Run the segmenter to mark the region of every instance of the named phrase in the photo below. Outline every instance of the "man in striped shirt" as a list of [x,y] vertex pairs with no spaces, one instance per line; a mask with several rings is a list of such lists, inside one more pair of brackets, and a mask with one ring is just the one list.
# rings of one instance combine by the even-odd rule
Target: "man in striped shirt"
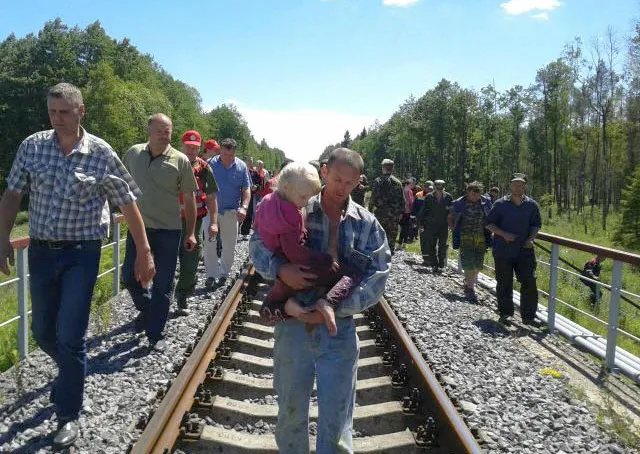
[[102,239],[107,235],[110,215],[107,201],[120,208],[128,224],[130,233],[138,248],[135,263],[135,278],[142,283],[154,278],[155,269],[143,223],[135,201],[142,193],[108,143],[85,131],[80,124],[85,112],[82,95],[79,89],[71,84],[61,83],[51,88],[47,96],[48,113],[53,130],[38,132],[25,139],[19,148],[7,181],[7,188],[0,203],[0,271],[9,274],[8,263],[14,265],[13,252],[9,238],[23,195],[29,193],[29,221],[31,241],[28,252],[32,313],[32,330],[37,343],[57,364],[59,373],[51,392],[58,419],[58,431],[53,441],[57,448],[69,447],[80,435],[77,421],[82,404],[86,369],[86,336],[93,290],[98,274]]
[[[332,152],[322,172],[326,184],[320,194],[310,199],[306,209],[307,247],[331,254],[339,263],[362,270],[363,279],[350,296],[342,301],[335,311],[338,335],[330,336],[320,312],[307,310],[300,311],[289,304],[284,309],[293,317],[276,324],[274,336],[274,386],[280,402],[276,431],[276,439],[280,453],[309,453],[308,422],[309,401],[316,373],[320,414],[316,447],[317,453],[352,452],[352,417],[355,398],[356,373],[359,349],[353,315],[377,303],[383,292],[388,275],[391,255],[384,230],[370,212],[351,201],[350,194],[358,184],[364,165],[361,156],[349,149],[339,148]],[[302,306],[307,308],[326,295],[327,290],[314,287],[314,276],[302,266],[288,263],[265,247],[258,234],[254,233],[250,242],[250,256],[259,273],[269,279],[279,278],[292,288],[305,291],[295,297]],[[304,325],[314,325],[314,329],[308,330]]]

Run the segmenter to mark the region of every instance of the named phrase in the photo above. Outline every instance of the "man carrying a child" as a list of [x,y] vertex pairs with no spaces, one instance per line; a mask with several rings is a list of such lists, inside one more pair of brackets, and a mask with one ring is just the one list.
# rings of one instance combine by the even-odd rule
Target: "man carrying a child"
[[282,255],[275,253],[263,243],[258,232],[254,233],[250,243],[251,258],[258,272],[266,278],[280,280],[290,288],[298,291],[295,298],[287,300],[284,310],[289,317],[277,323],[275,328],[274,363],[274,386],[278,396],[280,409],[276,429],[276,440],[281,453],[309,453],[308,420],[309,403],[316,373],[319,411],[316,449],[318,453],[352,452],[352,419],[355,396],[356,375],[359,350],[353,315],[375,304],[382,295],[388,274],[391,256],[384,231],[373,215],[362,207],[352,202],[349,195],[358,184],[364,165],[360,154],[345,148],[338,148],[332,152],[321,174],[326,183],[321,193],[310,198],[306,206],[305,225],[307,232],[307,247],[330,255],[339,267],[358,268],[358,280],[347,297],[341,300],[335,308],[337,334],[331,337],[321,311],[315,310],[320,300],[326,299],[328,289],[315,286],[317,276],[306,266],[287,262]]

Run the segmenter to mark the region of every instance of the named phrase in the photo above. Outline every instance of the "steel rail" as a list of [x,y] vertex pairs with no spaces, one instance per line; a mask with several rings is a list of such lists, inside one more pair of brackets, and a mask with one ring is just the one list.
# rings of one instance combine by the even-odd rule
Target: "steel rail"
[[251,266],[243,270],[216,313],[214,317],[173,383],[140,437],[131,450],[132,454],[146,454],[171,452],[175,443],[180,435],[179,431],[183,415],[191,409],[198,385],[203,382],[209,362],[213,359],[217,348],[224,338],[225,332],[241,299],[241,291],[247,280],[254,272],[254,268]]
[[467,426],[424,359],[421,353],[385,299],[381,298],[377,306],[403,345],[402,346],[419,372],[423,381],[425,390],[429,392],[431,398],[435,404],[436,421],[441,424],[445,424],[448,430],[439,430],[439,436],[444,438],[448,442],[447,447],[452,447],[456,453],[481,453],[482,451],[475,438]]

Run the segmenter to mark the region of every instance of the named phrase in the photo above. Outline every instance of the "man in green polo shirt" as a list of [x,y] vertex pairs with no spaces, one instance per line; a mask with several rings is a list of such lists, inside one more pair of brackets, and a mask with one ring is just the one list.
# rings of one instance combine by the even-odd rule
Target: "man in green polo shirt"
[[[197,245],[192,251],[180,248],[179,259],[179,276],[175,291],[178,309],[177,315],[188,315],[187,298],[193,294],[197,281],[197,268],[202,256],[202,222],[205,217],[209,216],[209,227],[204,233],[205,241],[215,241],[218,232],[217,215],[217,194],[218,188],[212,170],[208,163],[198,156],[201,144],[201,136],[196,130],[188,130],[183,134],[181,151],[185,154],[191,163],[198,187],[195,196],[197,215],[195,227]],[[185,210],[181,202],[181,211],[183,234],[186,234]],[[182,203],[183,197],[181,193],[180,198]]]
[[179,196],[183,195],[185,214],[186,234],[184,238],[184,247],[191,251],[196,245],[194,231],[196,219],[195,192],[198,188],[191,164],[185,155],[171,146],[172,120],[164,114],[154,114],[148,120],[149,142],[132,146],[123,157],[123,162],[142,192],[138,205],[143,218],[152,253],[158,271],[152,283],[141,284],[136,281],[133,272],[133,265],[136,254],[135,244],[129,234],[127,238],[125,258],[122,273],[123,282],[130,294],[136,307],[140,312],[135,321],[135,327],[138,332],[145,331],[151,347],[161,352],[166,348],[162,334],[168,315],[182,230]]

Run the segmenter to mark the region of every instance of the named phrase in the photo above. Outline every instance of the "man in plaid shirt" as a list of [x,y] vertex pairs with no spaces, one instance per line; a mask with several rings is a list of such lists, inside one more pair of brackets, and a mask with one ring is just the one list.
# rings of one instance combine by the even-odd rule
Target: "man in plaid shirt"
[[[335,311],[338,335],[330,336],[322,316],[317,311],[301,310],[288,302],[284,309],[292,317],[276,324],[274,336],[274,386],[278,395],[279,409],[276,431],[276,439],[280,453],[309,453],[308,422],[309,401],[316,373],[320,416],[318,422],[316,449],[318,453],[352,452],[352,416],[355,399],[356,374],[359,349],[353,315],[377,303],[383,292],[388,275],[391,255],[384,230],[372,214],[362,207],[352,202],[349,195],[358,184],[364,165],[360,154],[345,148],[338,148],[332,152],[322,172],[326,184],[320,194],[310,199],[306,209],[306,225],[308,236],[308,247],[330,254],[341,264],[360,269],[363,279],[349,297],[339,303]],[[250,253],[253,263],[260,274],[269,279],[279,278],[292,288],[305,291],[295,297],[303,307],[309,307],[325,295],[326,289],[313,288],[315,277],[302,266],[288,263],[265,247],[257,233],[253,233],[250,243]],[[307,330],[305,324],[314,325],[314,329]]]
[[155,269],[143,223],[135,201],[140,194],[139,189],[111,147],[103,140],[86,132],[80,124],[85,112],[81,91],[71,84],[61,83],[51,88],[47,96],[48,113],[53,130],[38,132],[25,139],[19,148],[7,181],[7,188],[0,202],[0,271],[9,275],[9,264],[14,265],[14,256],[9,238],[23,195],[29,193],[29,220],[31,241],[28,252],[29,279],[32,308],[32,330],[37,343],[57,364],[60,372],[50,391],[58,419],[58,430],[53,441],[57,448],[68,447],[77,440],[79,432],[77,421],[82,404],[86,366],[86,334],[93,290],[98,274],[102,239],[107,235],[110,217],[107,201],[121,209],[138,249],[136,260],[136,278],[143,283],[154,279]]

